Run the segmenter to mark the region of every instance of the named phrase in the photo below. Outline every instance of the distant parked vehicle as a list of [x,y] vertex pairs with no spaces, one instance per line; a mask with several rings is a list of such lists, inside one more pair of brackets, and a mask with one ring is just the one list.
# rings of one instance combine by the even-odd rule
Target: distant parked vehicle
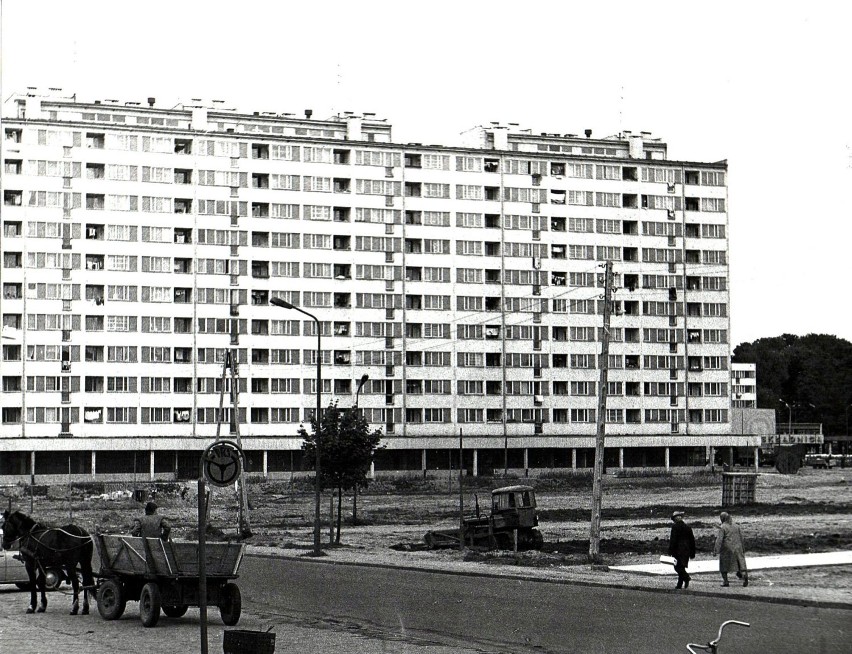
[[[23,562],[17,556],[19,552],[15,549],[2,549],[2,538],[0,538],[0,584],[13,584],[22,590],[29,590],[29,579]],[[0,535],[2,535],[2,530],[0,530]]]
[[815,453],[817,454],[806,454],[804,460],[804,464],[815,469],[820,468],[825,469],[829,469],[838,463],[831,455]]

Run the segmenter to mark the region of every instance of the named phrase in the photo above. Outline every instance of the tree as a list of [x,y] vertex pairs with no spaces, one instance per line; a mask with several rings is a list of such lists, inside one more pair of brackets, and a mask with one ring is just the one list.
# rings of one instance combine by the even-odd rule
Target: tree
[[782,336],[764,338],[738,345],[733,351],[733,361],[739,363],[757,363],[757,407],[775,409],[778,424],[787,424],[787,408],[778,400],[782,399],[792,407],[794,422],[821,422],[827,437],[846,433],[846,410],[852,401],[852,343],[832,335],[810,334],[802,337],[783,333]]
[[[336,544],[340,544],[342,493],[346,491],[366,487],[368,483],[368,475],[375,451],[384,447],[380,443],[382,436],[381,429],[370,430],[369,424],[360,411],[339,408],[337,401],[333,401],[323,412],[320,436],[320,447],[321,467],[319,483],[321,489],[330,488],[337,492]],[[311,422],[311,430],[310,434],[301,424],[298,433],[303,438],[304,464],[306,469],[315,468],[317,423],[315,417]]]

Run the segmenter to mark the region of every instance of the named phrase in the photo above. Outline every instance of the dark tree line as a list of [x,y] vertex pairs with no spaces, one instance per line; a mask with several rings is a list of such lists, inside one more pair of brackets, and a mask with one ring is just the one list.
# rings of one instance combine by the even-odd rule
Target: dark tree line
[[781,399],[792,406],[792,423],[809,422],[822,423],[824,432],[828,437],[847,433],[847,419],[852,419],[852,343],[832,335],[814,334],[803,336],[785,334],[777,337],[762,338],[750,343],[742,343],[733,350],[733,361],[737,363],[755,363],[757,367],[757,408],[775,409],[777,424],[782,425],[788,422],[788,411]]

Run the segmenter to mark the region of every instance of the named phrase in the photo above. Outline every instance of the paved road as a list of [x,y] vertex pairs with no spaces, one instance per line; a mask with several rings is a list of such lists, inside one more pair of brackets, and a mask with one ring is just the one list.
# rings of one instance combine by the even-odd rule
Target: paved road
[[[131,601],[124,616],[120,620],[108,622],[102,619],[94,607],[91,616],[69,616],[70,597],[59,593],[49,593],[48,613],[26,615],[25,610],[29,603],[29,594],[20,592],[9,586],[0,586],[0,654],[60,654],[65,651],[89,654],[189,654],[200,651],[199,610],[191,608],[183,618],[169,619],[162,616],[156,628],[145,629],[138,619],[138,605]],[[337,621],[306,618],[295,620],[270,612],[258,614],[245,607],[238,628],[265,632],[271,626],[276,635],[276,653],[335,654],[480,654],[471,648],[443,646],[432,641],[400,635],[375,632]],[[218,619],[217,609],[213,609],[208,630],[208,654],[222,653],[224,627]]]
[[418,636],[439,642],[457,642],[484,652],[531,652],[636,653],[685,652],[685,643],[711,640],[723,620],[736,619],[751,623],[753,627],[726,635],[725,654],[762,652],[827,654],[848,652],[852,626],[852,615],[845,609],[817,608],[670,592],[654,592],[508,579],[441,574],[408,570],[332,565],[322,562],[251,558],[243,562],[241,584],[254,612],[276,612],[296,620],[323,619],[328,623],[348,624],[390,637]]
[[[751,628],[728,634],[724,654],[788,653],[830,654],[849,652],[852,612],[846,609],[805,607],[704,595],[555,583],[334,564],[312,560],[289,560],[248,557],[243,561],[239,583],[244,595],[244,612],[238,628],[263,631],[272,626],[277,636],[276,651],[331,654],[482,654],[522,652],[640,653],[685,652],[686,641],[708,641],[722,621],[733,618],[753,623]],[[0,586],[0,653],[55,654],[73,647],[91,654],[184,654],[200,651],[198,609],[192,609],[181,619],[162,618],[156,628],[146,629],[139,624],[137,604],[132,603],[119,621],[104,622],[94,608],[91,616],[69,616],[70,597],[52,592],[47,614],[25,615],[29,594]],[[214,607],[209,626],[209,652],[221,652],[224,628]]]

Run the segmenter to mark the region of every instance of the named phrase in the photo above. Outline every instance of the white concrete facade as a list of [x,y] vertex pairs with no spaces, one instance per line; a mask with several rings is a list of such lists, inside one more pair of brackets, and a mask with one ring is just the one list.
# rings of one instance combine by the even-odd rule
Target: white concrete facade
[[593,448],[598,388],[604,261],[613,260],[615,283],[609,366],[607,447],[654,450],[668,463],[669,449],[755,444],[731,433],[726,164],[667,161],[665,144],[643,132],[602,138],[545,134],[493,125],[467,132],[468,148],[393,143],[390,125],[371,116],[346,115],[326,120],[267,114],[240,114],[216,105],[171,108],[43,97],[13,96],[3,120],[3,333],[0,447],[6,451],[114,451],[199,450],[215,436],[223,353],[232,349],[239,360],[240,431],[248,449],[283,452],[300,450],[297,427],[315,411],[316,333],[305,315],[268,304],[279,297],[317,316],[322,328],[323,406],[335,399],[350,406],[360,375],[370,374],[358,405],[385,432],[389,451],[453,449],[461,429],[471,448],[498,451],[566,450]]

